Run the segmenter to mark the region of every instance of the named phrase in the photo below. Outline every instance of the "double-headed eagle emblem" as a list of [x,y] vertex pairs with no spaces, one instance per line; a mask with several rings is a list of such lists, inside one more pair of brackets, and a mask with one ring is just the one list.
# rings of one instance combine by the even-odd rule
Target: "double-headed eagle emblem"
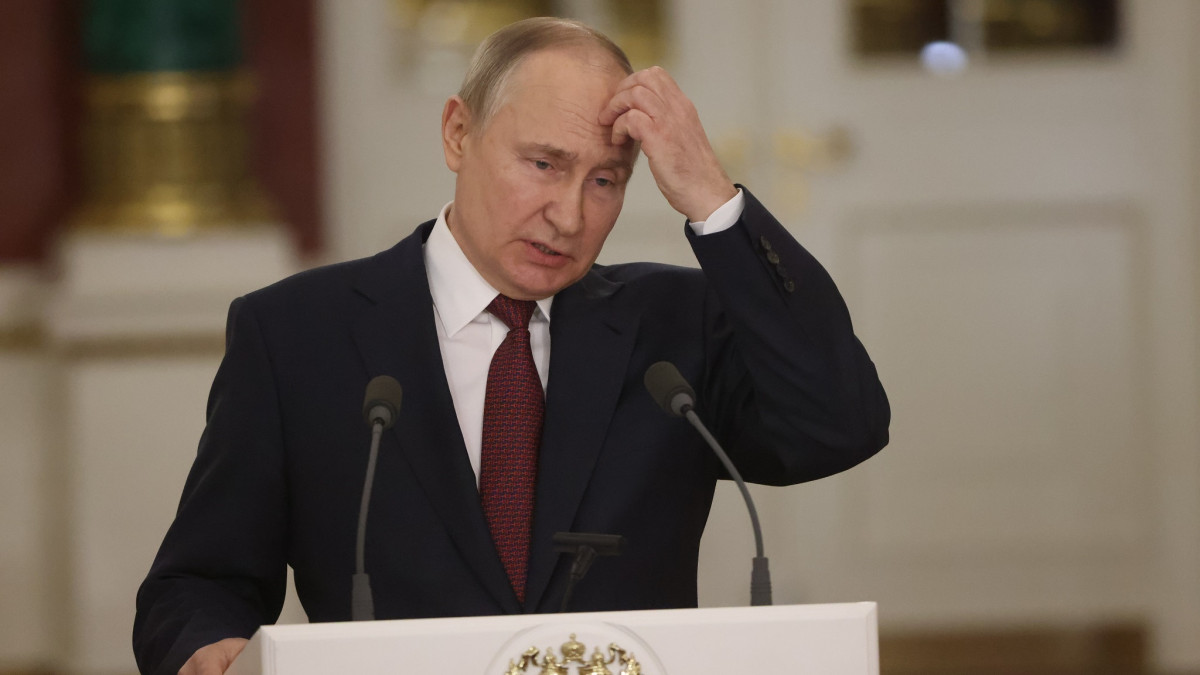
[[[569,640],[561,646],[558,654],[551,648],[547,648],[543,654],[537,647],[531,647],[523,653],[519,660],[510,660],[508,668],[503,675],[520,675],[536,672],[536,675],[571,675],[570,666],[575,665],[575,675],[644,675],[640,665],[633,655],[614,643],[609,645],[605,655],[597,645],[590,658],[586,658],[587,647],[576,640],[576,634],[571,634]],[[615,674],[611,667],[620,669]],[[541,670],[533,671],[534,667]]]

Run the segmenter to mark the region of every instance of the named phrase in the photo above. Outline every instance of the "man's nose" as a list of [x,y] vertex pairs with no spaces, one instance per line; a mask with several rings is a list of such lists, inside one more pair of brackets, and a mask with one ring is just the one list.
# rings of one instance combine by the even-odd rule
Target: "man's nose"
[[555,192],[546,209],[546,217],[553,225],[559,234],[563,236],[572,236],[578,234],[582,229],[584,224],[583,209],[583,186],[581,182],[573,181],[564,181]]

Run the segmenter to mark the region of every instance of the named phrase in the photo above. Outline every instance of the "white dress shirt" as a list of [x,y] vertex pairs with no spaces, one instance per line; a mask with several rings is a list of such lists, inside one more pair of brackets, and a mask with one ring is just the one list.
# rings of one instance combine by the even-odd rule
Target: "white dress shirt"
[[[424,257],[434,309],[436,327],[443,364],[458,421],[477,483],[480,474],[483,416],[487,377],[493,354],[507,335],[508,326],[485,310],[498,293],[471,264],[450,232],[446,218],[452,203],[443,207],[424,247]],[[550,328],[551,310],[554,297],[538,300],[529,327],[533,357],[544,391],[548,383],[550,356]],[[706,221],[688,223],[698,235],[714,234],[733,226],[740,217],[744,206],[744,198],[739,188],[738,194],[714,212]]]

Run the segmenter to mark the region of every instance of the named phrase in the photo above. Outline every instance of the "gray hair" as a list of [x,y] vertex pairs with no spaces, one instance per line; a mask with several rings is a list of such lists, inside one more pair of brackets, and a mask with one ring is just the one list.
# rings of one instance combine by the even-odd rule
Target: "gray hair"
[[510,76],[526,56],[542,50],[563,47],[599,47],[612,56],[616,65],[629,75],[633,69],[624,51],[603,33],[578,21],[553,17],[535,17],[513,23],[491,34],[476,49],[458,94],[464,101],[467,108],[481,125],[486,125],[501,103],[502,95]]

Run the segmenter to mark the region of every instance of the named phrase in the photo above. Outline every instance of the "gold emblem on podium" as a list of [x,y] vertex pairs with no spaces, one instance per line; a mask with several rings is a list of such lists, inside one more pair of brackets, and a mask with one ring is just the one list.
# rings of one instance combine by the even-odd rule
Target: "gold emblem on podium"
[[[634,655],[613,642],[608,645],[607,653],[601,651],[599,646],[595,647],[590,658],[586,658],[587,646],[577,640],[575,634],[571,634],[569,640],[561,645],[557,653],[549,646],[544,652],[535,647],[531,647],[524,652],[518,660],[510,660],[507,670],[501,675],[522,675],[528,673],[535,675],[644,675],[641,667]],[[575,671],[571,670],[571,665],[575,665]]]

